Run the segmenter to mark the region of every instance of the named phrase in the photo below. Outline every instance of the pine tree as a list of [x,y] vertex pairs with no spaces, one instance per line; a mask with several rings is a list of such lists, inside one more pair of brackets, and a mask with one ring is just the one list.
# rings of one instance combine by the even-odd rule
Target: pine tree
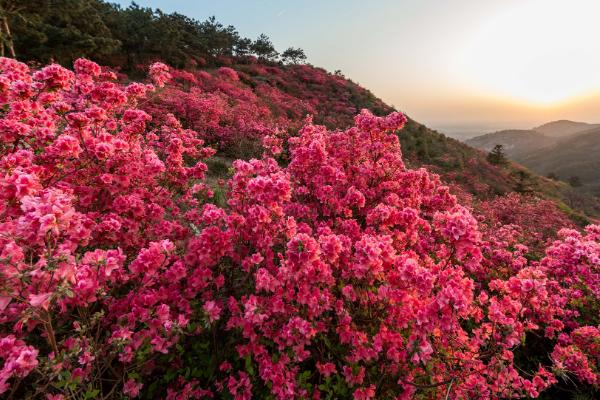
[[254,54],[255,54],[261,59],[265,60],[272,61],[276,60],[279,55],[268,36],[261,34],[252,44],[251,48]]
[[525,194],[533,192],[535,184],[532,179],[531,175],[528,171],[524,170],[518,170],[511,175],[516,179],[516,183],[514,187],[514,191],[518,193]]
[[284,51],[281,55],[282,61],[286,63],[294,64],[303,63],[307,58],[304,52],[301,48],[296,48],[290,47]]
[[13,35],[11,27],[13,21],[17,19],[23,19],[23,15],[22,12],[24,8],[19,1],[13,0],[0,0],[0,55],[3,56],[7,55],[16,59],[16,52],[15,52]]
[[489,152],[487,156],[487,160],[491,163],[495,165],[505,165],[509,162],[508,161],[505,155],[503,145],[499,144],[496,144],[493,149]]

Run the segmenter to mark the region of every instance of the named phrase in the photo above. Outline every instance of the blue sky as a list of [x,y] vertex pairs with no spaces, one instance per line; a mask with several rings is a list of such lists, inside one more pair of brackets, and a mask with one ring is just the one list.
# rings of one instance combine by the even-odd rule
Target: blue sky
[[[564,118],[600,122],[596,114],[600,99],[600,26],[595,20],[600,13],[600,2],[593,0],[374,0],[367,1],[344,0],[281,0],[232,1],[138,0],[138,4],[180,13],[202,20],[214,14],[223,24],[235,26],[242,36],[254,38],[261,33],[268,34],[279,51],[291,46],[304,48],[310,63],[332,71],[339,69],[348,77],[373,91],[376,95],[422,122],[443,130],[490,130],[502,127],[528,127],[550,120]],[[117,1],[124,6],[130,1]]]

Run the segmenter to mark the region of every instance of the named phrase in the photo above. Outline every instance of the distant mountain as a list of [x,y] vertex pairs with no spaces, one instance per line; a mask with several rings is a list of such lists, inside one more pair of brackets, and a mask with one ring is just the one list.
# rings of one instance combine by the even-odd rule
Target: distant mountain
[[[567,120],[556,120],[528,130],[503,130],[474,137],[464,141],[469,145],[485,151],[490,151],[495,145],[499,144],[503,145],[506,155],[510,158],[518,162],[524,163],[528,166],[524,161],[530,158],[535,154],[539,152],[547,158],[552,158],[552,151],[547,148],[555,145],[563,139],[572,138],[589,131],[593,131],[600,128],[600,124],[592,124]],[[532,168],[538,172],[537,165],[533,164]]]
[[532,129],[543,134],[552,137],[565,137],[581,132],[589,130],[596,128],[600,128],[600,124],[591,124],[583,122],[578,122],[567,120],[559,120],[547,123]]
[[578,177],[583,185],[582,190],[600,195],[600,124],[593,124],[564,120],[550,122],[529,130],[505,130],[474,137],[464,142],[471,146],[489,152],[497,144],[503,145],[506,156],[515,161],[542,175],[547,175],[551,174],[565,181],[572,177]]
[[505,130],[483,135],[467,140],[466,143],[471,146],[489,152],[497,144],[503,145],[506,155],[513,160],[520,162],[527,157],[540,149],[553,145],[558,140],[554,137],[551,137],[536,130]]
[[555,173],[560,179],[567,179],[572,176],[578,176],[583,184],[600,188],[600,127],[579,133],[559,140],[551,146],[534,152],[520,160],[522,164],[541,174]]

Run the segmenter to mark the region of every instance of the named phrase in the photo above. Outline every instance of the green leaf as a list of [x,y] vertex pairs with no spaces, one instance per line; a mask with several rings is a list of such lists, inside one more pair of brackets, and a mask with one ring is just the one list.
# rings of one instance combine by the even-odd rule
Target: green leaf
[[90,389],[85,393],[84,400],[94,399],[98,396],[99,392],[99,390],[97,389]]
[[255,370],[254,372],[254,367],[253,367],[251,358],[248,354],[245,358],[245,368],[249,375],[254,376]]

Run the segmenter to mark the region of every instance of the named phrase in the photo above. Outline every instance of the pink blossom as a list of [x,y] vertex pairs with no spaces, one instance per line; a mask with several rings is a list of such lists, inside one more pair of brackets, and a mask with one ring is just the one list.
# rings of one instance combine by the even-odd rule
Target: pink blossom
[[125,383],[123,387],[123,393],[129,397],[131,398],[135,398],[139,396],[140,391],[143,386],[143,384],[136,381],[132,379],[128,379]]
[[336,368],[334,364],[329,362],[322,364],[318,362],[317,363],[317,368],[319,371],[319,373],[326,377],[328,377],[335,373],[336,373]]
[[149,66],[149,74],[154,83],[159,87],[164,87],[165,83],[171,79],[171,75],[169,72],[169,67],[164,64],[159,62],[156,62]]
[[211,323],[219,319],[220,317],[221,308],[213,301],[208,301],[204,304],[203,308],[206,313],[208,316],[209,320]]
[[29,297],[29,303],[34,307],[42,307],[43,309],[47,311],[49,307],[52,294],[51,292],[47,293],[35,294],[30,294]]

